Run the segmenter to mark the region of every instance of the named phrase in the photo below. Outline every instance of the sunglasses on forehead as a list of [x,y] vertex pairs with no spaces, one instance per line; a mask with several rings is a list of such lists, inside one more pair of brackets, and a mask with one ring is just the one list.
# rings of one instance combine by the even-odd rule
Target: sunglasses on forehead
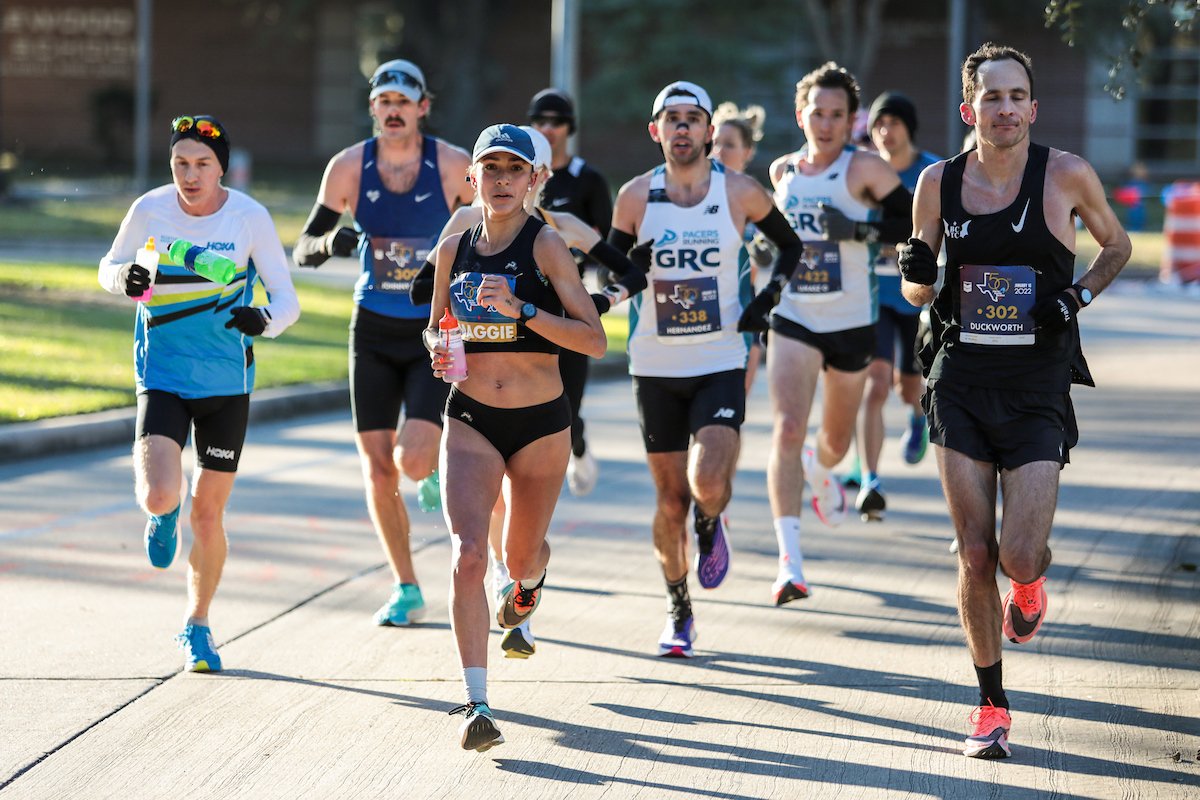
[[375,76],[370,80],[369,84],[372,89],[387,85],[398,84],[416,89],[423,94],[425,89],[419,80],[405,72],[397,70],[392,70],[383,72]]
[[199,136],[210,139],[217,139],[223,136],[223,130],[212,120],[204,117],[180,116],[172,120],[171,127],[173,132],[184,133],[194,129]]

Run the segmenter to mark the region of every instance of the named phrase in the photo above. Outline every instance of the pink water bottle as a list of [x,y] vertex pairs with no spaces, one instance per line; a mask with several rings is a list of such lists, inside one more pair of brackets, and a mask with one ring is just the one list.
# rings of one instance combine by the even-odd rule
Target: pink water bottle
[[155,246],[155,240],[153,236],[147,238],[145,246],[137,251],[134,260],[136,264],[143,267],[149,272],[150,280],[150,285],[145,292],[132,298],[135,302],[148,302],[152,296],[159,263],[159,256]]
[[449,369],[444,373],[443,381],[454,383],[467,379],[467,367],[465,349],[457,320],[451,315],[449,309],[446,309],[443,316],[439,322],[439,329],[443,343],[449,352],[451,363]]

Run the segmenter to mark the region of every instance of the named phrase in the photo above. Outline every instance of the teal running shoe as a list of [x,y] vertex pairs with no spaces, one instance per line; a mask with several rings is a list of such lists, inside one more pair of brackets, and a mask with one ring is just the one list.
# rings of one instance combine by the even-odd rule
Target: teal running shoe
[[381,626],[406,626],[418,621],[424,616],[425,605],[420,588],[415,584],[397,583],[389,600],[376,613],[374,617],[375,624]]
[[209,627],[190,624],[176,637],[176,641],[185,654],[185,669],[194,672],[218,672],[222,670],[222,663]]
[[439,472],[435,470],[432,474],[418,482],[418,505],[421,511],[428,513],[439,511],[441,507],[440,484]]
[[492,711],[486,703],[470,702],[447,712],[451,715],[464,714],[465,718],[460,728],[460,744],[462,749],[483,752],[506,742],[497,725]]
[[924,458],[928,447],[929,437],[927,422],[925,415],[917,416],[910,413],[909,425],[902,435],[900,442],[904,460],[908,465],[916,465]]
[[859,459],[856,454],[851,469],[839,478],[840,482],[845,489],[857,489],[861,487],[862,483],[862,477],[861,464]]
[[154,567],[162,569],[170,567],[176,555],[178,544],[178,518],[182,505],[176,507],[173,511],[161,516],[149,515],[144,534],[144,541],[146,552],[150,562]]

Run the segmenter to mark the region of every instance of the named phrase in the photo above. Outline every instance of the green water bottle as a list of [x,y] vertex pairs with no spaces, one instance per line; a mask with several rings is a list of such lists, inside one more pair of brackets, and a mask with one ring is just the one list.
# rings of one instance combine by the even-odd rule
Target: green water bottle
[[220,285],[228,285],[233,279],[237,271],[237,264],[227,257],[182,239],[176,239],[169,248],[168,255],[172,263]]
[[441,505],[439,473],[435,470],[432,474],[418,482],[418,506],[424,512],[433,512],[439,510]]

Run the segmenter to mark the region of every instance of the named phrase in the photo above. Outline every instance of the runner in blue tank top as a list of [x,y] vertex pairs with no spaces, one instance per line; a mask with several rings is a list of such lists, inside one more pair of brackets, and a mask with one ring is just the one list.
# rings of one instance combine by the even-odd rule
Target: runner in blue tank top
[[[409,542],[410,522],[399,490],[400,472],[418,482],[423,509],[433,510],[438,502],[436,466],[448,385],[431,375],[421,335],[429,315],[429,305],[414,305],[409,298],[410,286],[454,208],[472,203],[474,193],[465,176],[470,161],[465,151],[422,133],[421,122],[431,108],[422,71],[408,60],[393,60],[380,65],[370,81],[370,110],[379,134],[344,150],[331,159],[324,174],[317,201],[294,251],[297,265],[317,267],[332,256],[358,255],[362,270],[355,287],[355,311],[351,326],[350,353],[351,393],[357,445],[361,457],[369,512],[394,574],[395,586],[389,601],[374,615],[378,625],[407,625],[422,616],[424,605],[413,567]],[[343,211],[354,217],[355,227],[337,227]],[[397,433],[402,405],[406,421]]]

